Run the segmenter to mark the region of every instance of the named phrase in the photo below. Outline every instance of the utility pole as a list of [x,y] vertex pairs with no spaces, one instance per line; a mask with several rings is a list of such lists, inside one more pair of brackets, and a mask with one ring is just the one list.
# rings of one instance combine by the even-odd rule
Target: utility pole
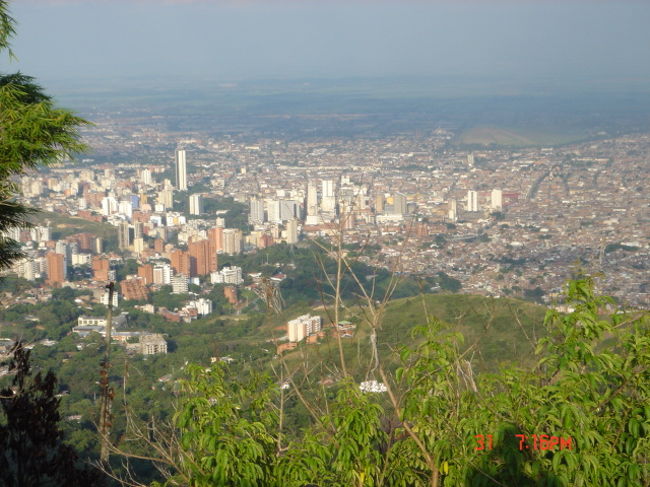
[[109,438],[112,421],[111,405],[114,394],[113,388],[109,385],[110,369],[110,359],[112,322],[113,302],[115,283],[111,281],[106,287],[108,290],[108,308],[106,317],[105,332],[105,346],[104,357],[101,363],[100,376],[101,401],[100,410],[99,427],[101,447],[100,452],[100,461],[104,466],[108,466],[109,454]]

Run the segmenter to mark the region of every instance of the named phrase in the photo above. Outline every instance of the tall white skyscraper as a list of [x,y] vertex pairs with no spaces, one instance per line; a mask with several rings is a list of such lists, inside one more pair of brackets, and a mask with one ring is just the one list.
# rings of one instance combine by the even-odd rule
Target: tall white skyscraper
[[322,194],[323,198],[328,197],[333,197],[334,195],[334,181],[330,180],[323,180],[322,183]]
[[176,187],[179,191],[185,191],[188,189],[187,182],[187,176],[186,155],[185,150],[180,149],[176,151],[175,169],[176,181],[175,179]]
[[280,210],[280,200],[271,200],[268,204],[268,218],[269,222],[276,223],[280,223],[282,222]]
[[467,194],[467,211],[472,212],[477,212],[479,211],[478,200],[478,193],[477,191],[469,190]]
[[503,197],[502,190],[497,189],[493,189],[491,193],[491,209],[494,210],[501,210],[503,206]]
[[331,212],[335,210],[336,206],[336,200],[334,188],[334,181],[330,180],[322,180],[322,194],[321,207],[324,212]]
[[449,201],[448,218],[451,222],[455,222],[458,220],[457,207],[457,202],[455,199]]
[[237,229],[224,229],[223,234],[223,253],[230,255],[235,255],[241,253],[241,248],[242,234],[241,230]]
[[190,215],[200,215],[203,211],[202,197],[199,194],[192,194],[189,199],[189,209]]
[[307,189],[307,216],[313,216],[317,215],[318,211],[318,201],[317,188],[315,184],[311,181],[309,181]]
[[249,223],[254,225],[257,224],[263,224],[265,220],[264,204],[263,200],[255,198],[251,198],[250,202],[250,206]]
[[141,171],[141,182],[146,185],[151,185],[152,183],[152,178],[151,171],[146,168]]
[[286,242],[289,244],[294,244],[298,242],[298,220],[294,219],[290,219],[287,223],[286,228]]
[[318,200],[317,187],[313,181],[309,181],[307,189],[306,214],[306,224],[313,225],[318,224]]

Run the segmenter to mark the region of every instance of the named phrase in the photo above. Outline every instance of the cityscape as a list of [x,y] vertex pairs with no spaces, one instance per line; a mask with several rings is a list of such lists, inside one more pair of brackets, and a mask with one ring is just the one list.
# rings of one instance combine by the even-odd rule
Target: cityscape
[[631,0],[545,2],[541,0],[396,1],[186,0],[152,1],[0,0],[0,477],[1,487],[423,487],[586,486],[650,487],[650,92],[648,4]]
[[[261,139],[257,144],[207,138],[197,134],[178,142],[185,148],[167,151],[173,134],[152,133],[137,138],[138,144],[123,151],[135,134],[117,140],[109,124],[100,124],[86,135],[91,145],[104,153],[120,146],[122,159],[137,160],[139,143],[147,147],[160,164],[119,163],[94,166],[91,159],[67,163],[21,178],[24,201],[49,212],[113,226],[117,247],[109,249],[101,236],[85,232],[54,241],[57,227],[45,218],[33,230],[14,230],[10,236],[23,244],[29,256],[14,267],[15,274],[30,280],[45,278],[50,285],[66,284],[71,274],[73,287],[100,290],[114,275],[110,267],[125,258],[137,259],[138,270],[119,283],[123,299],[145,300],[150,286],[172,285],[175,293],[187,293],[188,284],[228,283],[238,287],[253,282],[237,268],[219,264],[227,256],[252,253],[280,242],[300,246],[314,238],[328,238],[342,230],[349,249],[373,250],[357,256],[364,263],[401,273],[434,276],[441,272],[461,283],[463,292],[493,296],[520,296],[556,305],[566,279],[579,268],[602,273],[601,289],[631,306],[648,306],[650,287],[647,277],[650,243],[646,161],[650,153],[650,136],[643,134],[607,138],[559,147],[521,150],[487,149],[470,151],[454,148],[452,132],[440,128],[425,138],[397,137],[378,140],[338,140],[300,143]],[[240,204],[244,214],[229,222],[225,210],[211,210],[218,198]],[[210,302],[192,301],[186,313],[209,314]],[[68,271],[91,265],[91,277]]]

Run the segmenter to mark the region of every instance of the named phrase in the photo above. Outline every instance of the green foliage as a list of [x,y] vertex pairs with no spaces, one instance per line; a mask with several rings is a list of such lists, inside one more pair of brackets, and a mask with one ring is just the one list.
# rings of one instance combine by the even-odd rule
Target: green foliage
[[452,278],[443,272],[438,272],[438,281],[441,289],[452,292],[458,292],[462,288],[462,284],[459,280]]
[[277,420],[276,415],[268,406],[273,394],[270,381],[257,377],[247,384],[225,383],[224,378],[224,369],[218,364],[207,370],[195,365],[188,368],[189,379],[182,383],[184,398],[176,420],[182,433],[180,440],[183,451],[183,465],[189,470],[192,480],[191,485],[197,487],[218,485],[250,487],[269,484],[274,462],[274,439],[269,432]]
[[[12,228],[29,226],[28,217],[33,214],[34,210],[16,202],[17,187],[11,178],[23,174],[25,170],[44,165],[52,164],[83,150],[85,146],[81,143],[78,128],[87,122],[66,110],[55,107],[51,98],[44,93],[41,87],[34,82],[33,78],[19,73],[14,74],[0,74],[0,164],[0,233]],[[9,49],[9,40],[14,34],[14,19],[8,14],[6,1],[0,1],[0,51]],[[16,242],[3,236],[0,240],[0,270],[10,267],[22,254]]]
[[0,483],[6,487],[34,485],[55,487],[59,485],[76,486],[101,485],[96,472],[77,466],[77,457],[74,450],[63,443],[63,433],[60,427],[59,400],[56,396],[56,378],[52,372],[32,374],[30,363],[30,352],[24,349],[20,342],[13,347],[9,368],[14,374],[11,387],[0,389]]
[[[647,314],[611,313],[612,299],[595,295],[590,277],[569,282],[566,299],[576,310],[565,315],[549,310],[545,322],[547,336],[537,342],[538,364],[532,369],[510,367],[493,374],[475,375],[466,354],[461,353],[462,335],[448,332],[443,324],[435,320],[414,330],[415,346],[399,348],[400,367],[388,379],[390,402],[380,394],[363,394],[351,379],[341,380],[332,391],[311,392],[312,421],[286,445],[277,414],[279,390],[267,380],[255,379],[248,383],[228,382],[223,368],[190,368],[178,420],[184,456],[193,460],[183,463],[184,473],[192,479],[189,485],[360,486],[498,486],[577,486],[608,485],[635,486],[647,484],[650,423],[650,338]],[[521,449],[519,435],[548,435],[538,448]],[[572,449],[548,444],[552,436],[571,439]],[[493,435],[488,448],[478,449],[477,435]]]

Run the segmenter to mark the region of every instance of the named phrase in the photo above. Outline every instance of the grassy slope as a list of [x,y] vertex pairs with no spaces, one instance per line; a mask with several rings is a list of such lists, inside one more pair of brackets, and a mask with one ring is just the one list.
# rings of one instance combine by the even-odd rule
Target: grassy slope
[[[496,370],[499,365],[509,362],[524,366],[533,364],[533,347],[526,337],[541,336],[545,307],[514,299],[498,299],[467,295],[426,295],[426,296],[395,300],[388,306],[382,328],[378,334],[379,351],[385,360],[392,356],[391,350],[415,343],[410,333],[413,328],[426,322],[426,316],[437,318],[447,324],[447,331],[463,333],[464,339],[461,350],[473,349],[469,355],[477,371]],[[349,368],[355,371],[360,378],[365,376],[370,355],[368,325],[361,324],[354,338],[344,340],[344,350]],[[286,355],[287,361],[294,366],[304,360],[315,366],[320,360],[331,363],[338,363],[338,351],[335,339],[331,338],[319,345],[303,345]],[[348,318],[360,317],[358,311],[348,310]]]
[[116,238],[117,232],[117,228],[107,223],[95,222],[81,218],[66,215],[59,213],[40,211],[34,218],[39,224],[49,220],[51,224],[53,233],[59,233],[60,239],[73,234],[85,232],[92,233],[105,239]]

